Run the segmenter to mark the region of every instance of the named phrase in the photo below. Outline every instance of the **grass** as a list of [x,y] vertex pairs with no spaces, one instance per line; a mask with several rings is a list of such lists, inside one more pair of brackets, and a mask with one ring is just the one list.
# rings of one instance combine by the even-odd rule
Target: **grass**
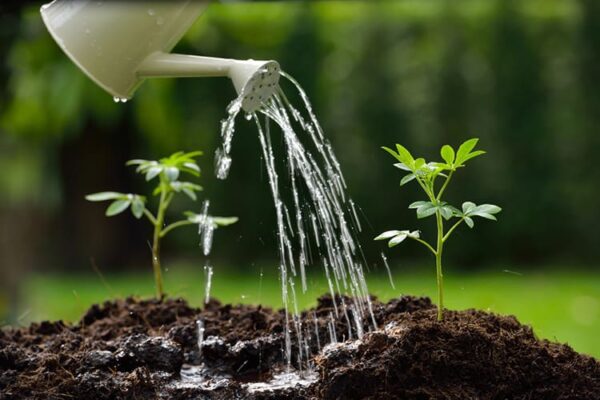
[[[463,275],[451,272],[451,267],[446,275],[445,287],[446,307],[453,309],[478,308],[504,314],[515,314],[521,322],[532,325],[539,337],[570,344],[575,350],[600,358],[600,284],[600,273],[559,270],[517,273],[500,269],[479,273]],[[133,295],[148,297],[154,294],[151,270],[146,273],[121,273],[106,275],[106,284],[96,275],[54,275],[48,274],[32,276],[25,285],[27,295],[21,308],[22,315],[20,323],[25,324],[31,321],[62,319],[75,322],[90,305],[111,298]],[[274,268],[253,265],[243,274],[220,273],[219,268],[215,266],[211,293],[224,302],[263,304],[277,307],[281,305],[279,283]],[[403,294],[435,296],[436,290],[434,273],[409,272],[400,274],[395,268],[394,280],[396,289],[392,289],[387,275],[377,271],[369,275],[369,285],[371,292],[384,300]],[[165,288],[170,295],[186,297],[192,305],[201,305],[204,297],[204,276],[202,268],[193,269],[179,265],[165,271]],[[299,296],[299,308],[313,306],[317,296],[327,291],[326,283],[319,274],[309,277],[309,291]]]

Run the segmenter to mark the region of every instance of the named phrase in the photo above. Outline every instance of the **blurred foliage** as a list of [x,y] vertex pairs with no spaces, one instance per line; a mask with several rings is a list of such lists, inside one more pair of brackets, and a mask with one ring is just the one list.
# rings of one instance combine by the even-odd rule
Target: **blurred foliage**
[[[481,147],[489,152],[486,162],[473,161],[473,169],[459,178],[447,195],[450,201],[468,191],[476,202],[487,200],[504,206],[503,219],[495,226],[484,224],[478,232],[460,231],[447,255],[453,264],[471,267],[501,262],[534,264],[562,260],[578,264],[592,264],[600,255],[597,243],[600,212],[595,206],[600,193],[600,167],[595,156],[600,147],[600,4],[595,0],[566,1],[556,0],[489,0],[435,1],[400,0],[396,1],[225,3],[212,6],[177,46],[176,52],[236,58],[275,59],[304,85],[342,164],[351,194],[365,217],[362,241],[369,260],[375,259],[382,247],[370,239],[376,234],[413,218],[402,205],[416,194],[398,189],[401,175],[379,148],[399,142],[430,158],[442,144],[456,145],[470,137],[481,137]],[[84,76],[58,48],[44,28],[37,9],[26,8],[1,15],[0,116],[0,211],[9,214],[16,208],[40,210],[45,219],[37,224],[44,234],[43,264],[67,268],[85,265],[91,255],[103,266],[148,263],[147,243],[133,240],[136,222],[124,215],[117,226],[103,221],[101,210],[84,202],[84,193],[111,188],[126,192],[141,190],[129,175],[121,173],[123,163],[129,158],[150,158],[177,150],[203,149],[204,186],[215,213],[229,212],[240,216],[240,223],[217,238],[213,256],[241,266],[259,259],[276,259],[273,209],[253,124],[240,119],[233,145],[233,164],[229,180],[222,182],[212,177],[212,155],[219,142],[219,123],[236,92],[226,79],[156,79],[145,83],[129,103],[119,104]],[[177,254],[199,257],[195,235],[172,235]],[[393,257],[404,260],[420,254],[412,244]]]

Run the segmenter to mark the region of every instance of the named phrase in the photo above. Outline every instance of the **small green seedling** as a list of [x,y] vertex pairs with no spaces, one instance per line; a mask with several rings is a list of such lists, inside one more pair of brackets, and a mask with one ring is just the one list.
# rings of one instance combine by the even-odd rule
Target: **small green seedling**
[[192,212],[185,212],[186,219],[176,221],[168,225],[165,224],[166,212],[175,194],[183,193],[193,200],[197,200],[196,192],[202,191],[202,187],[194,183],[178,180],[183,172],[196,177],[200,177],[200,169],[195,160],[203,152],[197,151],[191,153],[178,152],[157,161],[136,159],[128,161],[125,165],[132,166],[137,166],[136,172],[145,176],[146,181],[157,179],[158,183],[152,194],[159,197],[158,209],[154,215],[146,206],[146,197],[141,195],[115,192],[103,192],[87,195],[86,199],[93,202],[112,200],[106,211],[106,216],[111,217],[130,209],[135,218],[140,219],[144,216],[150,221],[154,228],[152,250],[152,260],[157,296],[162,299],[164,294],[160,258],[160,240],[174,229],[188,225],[211,224],[212,229],[237,222],[237,217],[212,217],[204,214],[196,214]]
[[[500,207],[490,204],[477,205],[473,202],[467,201],[462,204],[461,210],[448,204],[442,198],[453,175],[458,169],[464,167],[466,162],[486,152],[479,150],[474,150],[478,142],[476,137],[463,143],[456,152],[450,145],[444,145],[441,149],[441,156],[444,162],[427,162],[422,158],[415,159],[406,148],[398,144],[396,146],[397,152],[384,146],[383,148],[400,162],[393,165],[408,173],[401,180],[400,185],[402,186],[411,181],[416,181],[427,195],[428,200],[415,202],[409,205],[409,209],[415,209],[418,219],[435,216],[437,228],[437,240],[435,248],[420,237],[420,231],[394,230],[385,232],[375,238],[375,240],[389,240],[388,244],[390,248],[399,244],[408,238],[417,241],[423,245],[435,256],[438,294],[438,306],[437,317],[440,322],[443,318],[443,286],[442,257],[444,245],[456,228],[464,221],[469,228],[474,228],[474,217],[479,217],[491,220],[497,220],[494,215],[501,211]],[[454,218],[458,219],[446,232],[444,228],[444,220],[448,221]],[[436,181],[441,181],[441,185],[436,185]]]

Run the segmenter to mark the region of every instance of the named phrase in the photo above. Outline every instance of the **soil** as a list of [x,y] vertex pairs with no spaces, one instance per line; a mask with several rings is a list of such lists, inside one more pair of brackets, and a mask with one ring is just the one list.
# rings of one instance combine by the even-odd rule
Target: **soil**
[[[152,300],[126,299],[92,306],[76,325],[48,321],[17,329],[9,328],[0,331],[0,399],[528,399],[600,399],[600,362],[591,357],[577,353],[568,346],[537,339],[530,327],[520,324],[515,317],[497,315],[476,310],[447,311],[444,322],[437,322],[434,308],[428,298],[404,297],[382,303],[373,298],[374,315],[379,329],[368,333],[370,321],[364,321],[365,335],[358,341],[355,326],[348,328],[343,317],[335,325],[335,333],[339,342],[320,348],[330,341],[329,323],[334,304],[330,296],[319,298],[317,307],[302,314],[301,318],[306,334],[305,350],[310,352],[312,368],[300,378],[298,373],[285,376],[283,328],[285,323],[285,313],[260,306],[223,305],[214,299],[203,309],[189,307],[182,299]],[[205,330],[201,354],[198,345],[198,320],[202,320]],[[349,304],[350,298],[336,299],[339,309],[343,300]]]

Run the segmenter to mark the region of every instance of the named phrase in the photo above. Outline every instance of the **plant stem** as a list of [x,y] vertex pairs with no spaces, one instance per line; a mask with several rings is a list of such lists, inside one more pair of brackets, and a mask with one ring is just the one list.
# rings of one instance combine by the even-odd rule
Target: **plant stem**
[[448,239],[453,231],[464,221],[464,217],[463,217],[452,226],[445,235],[442,240],[444,242]]
[[164,228],[160,234],[161,238],[174,229],[183,226],[195,224],[196,223],[186,220],[182,220],[168,225],[165,229]]
[[446,188],[452,177],[454,171],[451,171],[445,181],[437,195],[436,200],[440,201],[443,194]]
[[162,227],[164,223],[164,219],[167,202],[166,188],[161,193],[157,215],[155,219],[153,240],[152,253],[152,262],[154,273],[157,298],[162,299],[164,294],[163,289],[163,284],[160,257],[160,243]]
[[437,320],[442,322],[443,318],[443,283],[442,260],[443,247],[444,241],[443,222],[442,217],[439,211],[436,214],[437,228],[438,232],[437,239],[437,249],[435,253],[436,263],[436,273],[437,281],[438,297],[438,301]]
[[432,254],[436,255],[436,252],[430,244],[424,240],[423,240],[419,238],[413,238],[411,239],[415,240],[420,243],[427,247],[432,253]]

